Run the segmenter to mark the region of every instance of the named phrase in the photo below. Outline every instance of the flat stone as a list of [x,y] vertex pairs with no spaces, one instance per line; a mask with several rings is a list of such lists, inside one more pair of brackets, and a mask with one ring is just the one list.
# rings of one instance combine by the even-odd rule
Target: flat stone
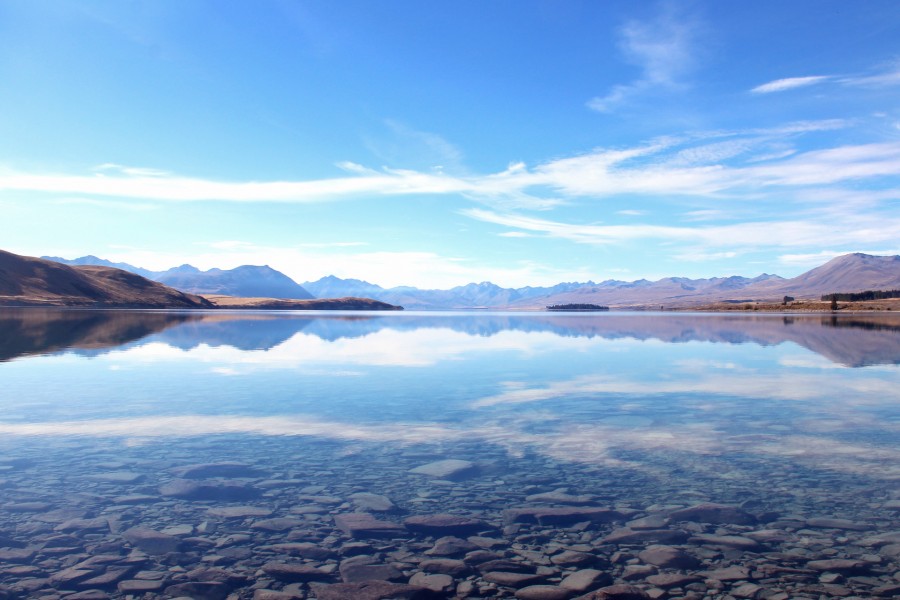
[[841,573],[866,571],[870,568],[868,564],[860,560],[844,559],[827,559],[825,560],[814,560],[807,563],[806,566],[817,571],[834,572],[839,572]]
[[49,579],[51,583],[63,586],[67,586],[96,575],[99,573],[99,569],[70,567],[52,574]]
[[611,576],[607,573],[594,569],[581,569],[565,577],[559,586],[577,593],[583,593],[611,583]]
[[635,581],[642,580],[650,576],[658,573],[658,569],[655,565],[641,564],[626,564],[621,575],[621,579],[628,581]]
[[262,570],[268,575],[279,581],[287,583],[303,582],[327,580],[331,578],[330,574],[310,565],[302,563],[294,563],[274,562],[267,563],[262,566]]
[[19,502],[17,503],[7,503],[2,505],[3,510],[11,512],[44,512],[50,509],[51,505],[45,502]]
[[553,491],[526,496],[525,500],[530,503],[545,502],[543,503],[558,504],[583,505],[594,503],[594,499],[592,496],[582,495],[573,495],[566,492],[565,489],[558,489]]
[[362,511],[381,512],[397,512],[397,507],[388,497],[377,494],[365,492],[350,494],[350,499],[356,507]]
[[689,541],[709,546],[716,546],[733,548],[750,551],[759,550],[762,546],[755,540],[741,536],[725,535],[721,536],[700,534],[701,535],[692,536]]
[[453,556],[462,555],[473,550],[477,550],[480,547],[470,541],[453,536],[445,536],[436,540],[434,546],[425,552],[426,555],[437,556]]
[[757,522],[757,518],[738,507],[712,503],[703,503],[691,507],[675,511],[669,514],[670,519],[674,521],[690,521],[703,523],[720,524],[752,525]]
[[190,571],[186,574],[187,578],[193,581],[214,581],[224,583],[228,585],[232,588],[241,587],[248,583],[248,578],[242,574],[227,570],[211,567],[199,567]]
[[873,546],[877,546],[900,543],[900,531],[895,531],[891,532],[888,532],[865,538],[856,543],[859,545],[868,547]]
[[410,585],[418,586],[432,591],[436,593],[444,594],[454,590],[454,579],[448,575],[442,574],[428,574],[420,572],[414,574],[409,581]]
[[470,568],[464,561],[455,559],[445,558],[432,559],[424,560],[419,563],[419,567],[423,572],[443,574],[454,576],[460,576],[468,572]]
[[165,534],[146,527],[135,527],[125,531],[122,535],[124,539],[137,548],[146,553],[152,555],[159,555],[177,551],[180,545],[180,541],[177,537]]
[[558,586],[548,585],[535,585],[522,588],[516,591],[515,598],[519,600],[566,600],[571,597],[572,591]]
[[653,542],[651,543],[676,544],[682,543],[688,540],[689,536],[685,531],[674,529],[640,530],[635,530],[628,528],[621,528],[615,530],[604,538],[604,543],[623,544],[642,543]]
[[169,535],[183,537],[189,536],[193,535],[194,531],[194,527],[191,525],[184,524],[182,525],[176,525],[169,527],[163,528],[162,533]]
[[731,597],[750,599],[755,598],[762,588],[759,585],[749,582],[735,587],[730,590]]
[[634,530],[657,529],[663,529],[667,527],[670,521],[669,519],[660,515],[652,515],[649,516],[629,521],[624,525],[627,527]]
[[212,463],[189,465],[176,468],[171,471],[180,478],[189,479],[230,478],[250,478],[263,477],[265,473],[247,464],[236,462],[220,462],[216,463]]
[[36,551],[32,549],[6,548],[0,548],[0,562],[15,563],[28,563],[35,557]]
[[594,554],[569,550],[566,550],[550,557],[550,562],[563,568],[572,567],[581,567],[588,566],[596,562],[597,558]]
[[110,566],[105,572],[90,578],[83,580],[78,583],[78,587],[89,588],[105,588],[113,586],[133,573],[135,568],[126,566]]
[[81,518],[69,519],[53,528],[55,531],[68,532],[87,532],[100,531],[109,532],[109,520],[104,517],[97,517],[88,519]]
[[646,578],[646,582],[658,587],[667,589],[673,587],[682,587],[691,583],[702,581],[701,577],[676,573],[662,573],[649,576]]
[[806,527],[815,528],[824,528],[848,530],[861,531],[872,529],[872,526],[864,523],[859,523],[844,519],[824,518],[811,518],[805,522]]
[[491,571],[513,572],[515,573],[534,574],[534,569],[528,564],[521,561],[515,561],[504,558],[497,558],[499,559],[488,560],[477,565],[478,570],[483,573]]
[[541,525],[564,525],[588,521],[596,523],[608,523],[624,519],[623,515],[617,511],[606,508],[594,507],[519,507],[503,510],[503,519],[505,524],[524,523],[537,523]]
[[261,495],[261,491],[244,482],[222,481],[196,481],[185,479],[174,479],[158,489],[163,496],[202,501],[238,501],[256,498]]
[[401,536],[406,534],[406,528],[402,525],[392,522],[379,520],[367,513],[347,513],[334,516],[336,526],[350,536],[356,538],[369,538]]
[[393,581],[399,581],[404,579],[403,573],[393,566],[388,564],[379,564],[373,557],[364,555],[350,558],[345,560],[340,563],[339,570],[342,581],[346,583],[352,583],[372,580]]
[[708,579],[712,579],[725,582],[730,581],[737,581],[749,579],[750,575],[748,567],[738,566],[729,567],[701,572],[698,574]]
[[226,584],[218,582],[185,582],[170,586],[165,589],[165,594],[170,597],[175,598],[190,598],[193,600],[225,600],[230,592],[230,587]]
[[302,600],[306,596],[300,592],[294,593],[273,590],[261,589],[255,589],[253,596],[253,600]]
[[640,588],[631,585],[623,584],[618,584],[604,587],[577,598],[577,600],[650,600],[650,596]]
[[433,478],[453,480],[465,477],[474,473],[476,469],[475,464],[469,461],[456,459],[446,459],[425,464],[409,470],[410,473],[425,475]]
[[273,511],[267,508],[258,506],[224,506],[211,508],[206,511],[208,515],[223,518],[267,517],[271,515]]
[[277,532],[289,530],[307,524],[307,522],[299,519],[289,518],[279,518],[267,519],[254,522],[251,526],[252,529]]
[[523,573],[500,571],[490,571],[482,574],[483,580],[503,586],[519,588],[538,583],[546,578],[544,576],[533,573]]
[[156,503],[162,500],[157,496],[142,494],[133,494],[131,495],[126,495],[114,497],[112,500],[113,504],[120,505],[132,505]]
[[146,480],[146,476],[144,474],[126,471],[111,471],[109,472],[89,475],[85,478],[92,480],[110,483],[129,484],[135,484]]
[[432,535],[466,535],[488,529],[493,529],[490,525],[479,519],[449,514],[435,514],[433,515],[418,515],[410,517],[404,520],[404,524],[410,531]]
[[333,584],[329,585],[311,585],[316,600],[431,600],[435,597],[432,591],[417,586],[379,581],[365,581],[367,582]]
[[701,562],[698,559],[681,549],[663,545],[651,545],[639,553],[638,557],[642,562],[664,568],[675,569],[690,569],[697,568]]
[[262,547],[276,552],[313,560],[325,560],[336,557],[337,553],[333,550],[325,548],[313,543],[299,542],[295,543],[283,543]]
[[117,587],[118,591],[124,594],[142,594],[146,592],[154,592],[163,588],[166,582],[162,579],[158,580],[141,580],[133,579],[118,582]]
[[95,589],[91,589],[64,596],[70,600],[107,600],[110,598],[109,594],[101,590]]

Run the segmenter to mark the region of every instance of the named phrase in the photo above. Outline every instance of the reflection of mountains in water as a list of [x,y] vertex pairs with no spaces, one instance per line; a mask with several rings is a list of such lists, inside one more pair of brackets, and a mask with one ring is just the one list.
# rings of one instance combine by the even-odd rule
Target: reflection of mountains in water
[[33,308],[9,308],[0,310],[0,361],[6,361],[22,356],[52,353],[72,349],[84,354],[94,354],[139,340],[151,334],[182,323],[191,318],[191,313],[169,312],[69,310]]
[[767,346],[791,341],[842,365],[856,367],[880,364],[900,364],[900,315],[875,314],[835,315],[737,315],[670,313],[549,314],[543,313],[504,314],[448,314],[350,315],[294,313],[229,313],[18,309],[0,311],[0,361],[31,354],[56,352],[70,348],[87,355],[133,342],[160,342],[187,350],[201,345],[230,346],[242,350],[267,350],[283,343],[301,332],[328,341],[365,337],[383,330],[408,331],[423,329],[446,329],[474,336],[490,337],[505,331],[548,333],[560,336],[617,339],[659,340],[670,344],[697,341],[734,344],[750,343]]

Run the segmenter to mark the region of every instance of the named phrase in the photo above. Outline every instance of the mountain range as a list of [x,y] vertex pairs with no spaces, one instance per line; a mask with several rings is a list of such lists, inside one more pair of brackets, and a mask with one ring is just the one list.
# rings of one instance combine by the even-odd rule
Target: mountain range
[[781,301],[785,295],[801,299],[814,299],[831,292],[855,292],[877,289],[900,289],[900,256],[878,256],[856,253],[841,256],[790,280],[777,275],[763,274],[752,278],[736,276],[693,279],[681,277],[670,277],[654,281],[643,279],[636,281],[568,282],[546,287],[503,288],[491,282],[473,283],[444,290],[404,286],[387,288],[360,279],[342,279],[332,275],[298,284],[283,274],[269,267],[245,266],[230,270],[212,269],[204,272],[187,264],[159,273],[90,256],[69,260],[54,258],[50,260],[80,265],[95,264],[126,269],[187,292],[252,297],[288,298],[308,298],[365,297],[412,309],[461,309],[486,308],[537,309],[553,304],[582,303],[600,304],[617,308],[645,308],[649,307],[682,308],[717,302],[735,303],[759,301]]
[[[74,266],[96,265],[116,268],[128,271],[188,293],[222,295],[249,298],[314,299],[313,295],[286,275],[268,266],[258,266],[244,265],[234,269],[226,270],[216,268],[204,271],[187,264],[164,271],[153,271],[134,266],[127,263],[116,263],[91,255],[69,260],[63,258],[45,256],[40,258]],[[334,297],[343,297],[349,294],[342,294]]]
[[643,279],[631,282],[616,280],[561,283],[550,287],[503,288],[490,282],[474,283],[445,290],[423,290],[411,287],[385,288],[357,279],[344,280],[331,276],[303,284],[313,295],[354,293],[411,309],[454,308],[495,308],[534,309],[556,304],[581,303],[599,304],[619,308],[645,308],[649,307],[682,308],[717,302],[737,303],[759,301],[781,301],[785,295],[801,299],[816,299],[831,292],[855,292],[869,290],[900,289],[900,256],[877,256],[855,253],[837,257],[823,265],[791,279],[769,274],[763,274],[752,278],[736,276],[694,279],[679,277],[669,277],[654,281]]

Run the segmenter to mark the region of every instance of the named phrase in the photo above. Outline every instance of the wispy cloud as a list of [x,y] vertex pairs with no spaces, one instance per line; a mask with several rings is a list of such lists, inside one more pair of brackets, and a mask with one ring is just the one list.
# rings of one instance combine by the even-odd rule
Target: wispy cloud
[[873,241],[891,241],[900,237],[900,218],[861,217],[853,220],[818,222],[810,220],[781,220],[747,222],[725,225],[694,227],[683,227],[640,224],[632,225],[596,225],[567,223],[510,213],[502,214],[482,209],[467,209],[462,212],[471,218],[550,237],[564,239],[577,243],[599,245],[621,244],[638,240],[656,240],[666,242],[699,243],[705,247],[726,248],[742,247],[755,248],[782,248],[847,244],[862,244]]
[[765,94],[776,92],[780,92],[803,87],[807,87],[828,81],[834,77],[831,76],[806,76],[802,77],[794,77],[775,80],[758,86],[750,90],[752,93]]
[[387,131],[382,134],[365,136],[365,144],[376,156],[390,165],[401,165],[407,168],[415,168],[432,172],[446,172],[456,173],[463,172],[464,154],[460,148],[437,133],[416,129],[396,119],[385,119],[384,124]]
[[665,12],[655,20],[646,22],[630,21],[620,29],[620,50],[627,61],[639,67],[641,71],[640,77],[630,83],[616,85],[605,95],[592,98],[587,104],[589,108],[599,112],[610,112],[634,96],[653,88],[674,89],[681,85],[681,78],[694,64],[692,44],[695,33],[693,25],[686,21],[678,19],[670,12]]
[[779,263],[790,266],[811,267],[818,266],[834,258],[850,253],[859,253],[875,255],[900,255],[900,248],[888,249],[881,248],[877,249],[860,249],[843,250],[839,251],[828,250],[812,253],[785,254],[778,257]]
[[792,77],[779,79],[762,84],[751,89],[750,93],[765,94],[785,91],[830,83],[834,85],[856,87],[867,87],[876,88],[900,85],[900,62],[895,61],[882,66],[870,73],[841,76],[833,75],[823,75]]
[[[778,148],[793,136],[845,126],[845,121],[796,122],[771,129],[659,138],[625,148],[600,148],[581,154],[548,161],[530,166],[518,162],[495,174],[463,175],[384,168],[379,170],[348,162],[339,164],[345,175],[328,179],[272,181],[226,181],[197,178],[131,167],[83,175],[0,171],[0,190],[34,192],[117,199],[178,202],[197,201],[307,203],[357,199],[369,201],[386,196],[440,195],[469,198],[500,210],[545,210],[586,198],[594,201],[607,197],[629,195],[668,198],[679,196],[721,198],[729,196],[753,198],[783,190],[869,181],[900,175],[900,141],[832,147],[796,152],[779,159],[770,154],[772,139]],[[767,160],[756,160],[762,154]]]

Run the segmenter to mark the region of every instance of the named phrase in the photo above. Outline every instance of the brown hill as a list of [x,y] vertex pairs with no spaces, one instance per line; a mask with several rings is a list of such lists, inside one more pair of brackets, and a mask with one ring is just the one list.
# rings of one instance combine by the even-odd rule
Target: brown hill
[[85,307],[158,308],[213,308],[212,304],[201,297],[183,293],[135,274],[115,268],[96,266],[70,266],[38,258],[22,256],[0,250],[0,306],[62,306]]
[[826,263],[786,282],[781,286],[785,293],[795,292],[809,296],[819,296],[830,293],[845,293],[872,290],[883,290],[900,289],[900,256],[877,256],[858,253],[854,253],[837,257]]

